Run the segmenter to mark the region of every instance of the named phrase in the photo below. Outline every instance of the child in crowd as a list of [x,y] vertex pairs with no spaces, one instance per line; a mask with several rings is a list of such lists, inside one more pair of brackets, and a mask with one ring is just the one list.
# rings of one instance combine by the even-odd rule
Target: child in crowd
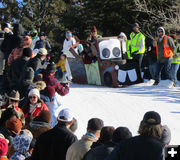
[[66,74],[67,73],[66,68],[66,58],[67,58],[66,54],[62,54],[60,57],[60,59],[58,63],[56,64],[57,70],[56,76],[58,80],[63,81],[67,81]]

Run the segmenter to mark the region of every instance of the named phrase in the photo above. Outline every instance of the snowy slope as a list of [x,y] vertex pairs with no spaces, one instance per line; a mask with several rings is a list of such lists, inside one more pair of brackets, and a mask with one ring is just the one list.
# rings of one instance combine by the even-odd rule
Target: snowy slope
[[74,114],[75,118],[78,120],[79,126],[76,135],[80,138],[86,131],[87,121],[91,118],[97,117],[103,119],[106,126],[111,125],[115,127],[122,126],[126,126],[132,131],[133,135],[137,135],[138,127],[142,119],[145,112],[153,110],[159,112],[162,118],[162,124],[166,124],[170,127],[172,134],[172,139],[171,144],[180,144],[180,88],[175,88],[171,89],[163,87],[148,86],[147,84],[141,84],[133,86],[126,88],[113,88],[101,87],[86,85],[82,85],[72,84],[70,92],[66,97],[62,97],[63,108],[70,108]]

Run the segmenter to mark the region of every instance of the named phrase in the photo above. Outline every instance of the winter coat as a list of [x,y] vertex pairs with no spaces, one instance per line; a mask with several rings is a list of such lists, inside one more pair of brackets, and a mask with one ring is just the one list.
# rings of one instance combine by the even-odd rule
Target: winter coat
[[66,70],[66,59],[62,60],[60,59],[56,65],[57,68],[60,67],[62,72],[65,72]]
[[53,128],[57,123],[57,118],[59,113],[61,109],[61,96],[56,92],[54,96],[53,98],[52,96],[52,98],[47,95],[43,90],[41,93],[41,98],[45,103],[48,107],[51,114],[52,121],[51,122],[51,127]]
[[[8,61],[8,65],[10,66],[13,61],[21,57],[22,57],[23,53],[23,49],[25,48],[15,48],[15,50],[14,48],[9,56]],[[31,58],[35,57],[34,56],[34,52],[32,52],[32,54]]]
[[[45,110],[49,111],[49,110],[46,104],[44,103],[40,103],[36,104],[36,106],[32,112],[33,113],[24,112],[24,116],[26,119],[29,115],[33,117],[34,118],[38,116],[39,116],[39,115],[42,110]],[[29,108],[31,104],[28,104],[30,105],[23,107],[25,108]]]
[[20,78],[23,72],[23,67],[24,69],[25,63],[29,60],[25,57],[20,57],[22,58],[19,58],[13,61],[10,66],[9,69],[9,73],[8,75],[11,81],[11,83],[15,84],[19,83]]
[[51,127],[49,123],[36,121],[34,121],[30,122],[30,123],[27,127],[26,129],[30,130],[33,135],[33,138],[37,139],[41,134],[51,129]]
[[26,158],[31,156],[29,152],[29,149],[32,139],[33,138],[25,135],[20,135],[16,136],[13,140],[13,146],[16,152],[10,157],[10,160],[25,160]]
[[163,145],[158,139],[151,137],[138,136],[122,141],[105,160],[164,160],[163,149]]
[[45,48],[49,53],[51,49],[51,46],[47,40],[38,40],[36,43],[35,47],[33,48],[36,49]]
[[25,71],[27,67],[32,67],[34,71],[35,72],[40,69],[42,68],[42,63],[41,59],[37,56],[33,58],[28,61],[25,65],[24,71]]
[[44,72],[43,75],[43,79],[45,82],[47,86],[51,86],[54,87],[55,91],[62,96],[64,96],[69,93],[69,87],[67,86],[64,87],[62,84],[60,84],[54,76],[46,72]]
[[0,135],[1,133],[5,138],[9,140],[9,147],[13,142],[13,138],[17,135],[10,130],[6,128],[2,128],[0,131]]
[[66,159],[67,160],[82,160],[86,153],[90,150],[93,143],[93,142],[98,141],[95,138],[87,135],[85,135],[81,138],[82,139],[78,141],[70,146],[67,152]]
[[153,45],[150,46],[151,48],[150,52],[149,50],[147,54],[148,58],[149,65],[153,64],[157,62],[156,49],[157,48],[153,47]]
[[77,142],[77,137],[68,129],[63,125],[57,124],[54,128],[42,134],[37,140],[36,145],[33,152],[32,156],[32,160],[65,160],[67,150],[76,140]]
[[1,49],[5,54],[6,59],[8,58],[10,53],[11,53],[14,48],[20,47],[20,45],[22,38],[23,33],[24,35],[24,30],[21,24],[15,24],[14,27],[13,31],[13,35],[9,35],[5,37],[4,41],[2,42]]
[[103,145],[101,145],[90,150],[83,159],[84,160],[104,160],[113,150],[117,144],[113,142],[109,142]]
[[[164,42],[165,32],[164,28],[160,27],[163,31],[163,35],[164,34],[162,39],[160,41],[160,37],[157,42],[158,50],[158,62],[159,60],[162,64],[163,63],[169,60],[170,59],[172,59],[172,57],[167,58],[165,57],[164,56]],[[174,42],[172,38],[168,38],[168,45],[169,45],[171,50],[174,52],[175,48],[176,48]]]
[[36,88],[40,91],[45,89],[46,87],[46,83],[43,81],[38,81],[33,84],[35,84],[35,88]]

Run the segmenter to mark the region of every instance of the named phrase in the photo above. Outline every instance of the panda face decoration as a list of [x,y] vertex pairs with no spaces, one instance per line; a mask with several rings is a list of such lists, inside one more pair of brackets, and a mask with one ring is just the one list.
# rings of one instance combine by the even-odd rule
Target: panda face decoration
[[115,59],[120,58],[122,57],[121,53],[121,49],[120,42],[118,39],[106,39],[108,40],[103,40],[100,42],[99,43],[100,58],[103,60]]

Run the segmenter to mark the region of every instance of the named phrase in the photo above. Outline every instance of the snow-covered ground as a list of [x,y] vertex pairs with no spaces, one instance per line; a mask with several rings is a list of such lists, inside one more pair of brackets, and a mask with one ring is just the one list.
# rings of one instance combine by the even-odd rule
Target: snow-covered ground
[[126,88],[114,88],[100,87],[88,85],[82,85],[72,84],[70,92],[66,97],[62,97],[63,108],[70,108],[72,111],[79,124],[76,134],[79,139],[86,131],[87,123],[89,119],[97,117],[103,119],[106,126],[115,126],[113,127],[125,126],[129,128],[133,134],[133,135],[137,135],[137,130],[145,112],[150,111],[156,111],[160,113],[162,120],[162,124],[168,125],[171,130],[172,134],[172,139],[171,144],[175,145],[180,144],[180,88],[178,87],[170,89],[169,88],[153,86],[149,86],[146,84],[140,84]]

